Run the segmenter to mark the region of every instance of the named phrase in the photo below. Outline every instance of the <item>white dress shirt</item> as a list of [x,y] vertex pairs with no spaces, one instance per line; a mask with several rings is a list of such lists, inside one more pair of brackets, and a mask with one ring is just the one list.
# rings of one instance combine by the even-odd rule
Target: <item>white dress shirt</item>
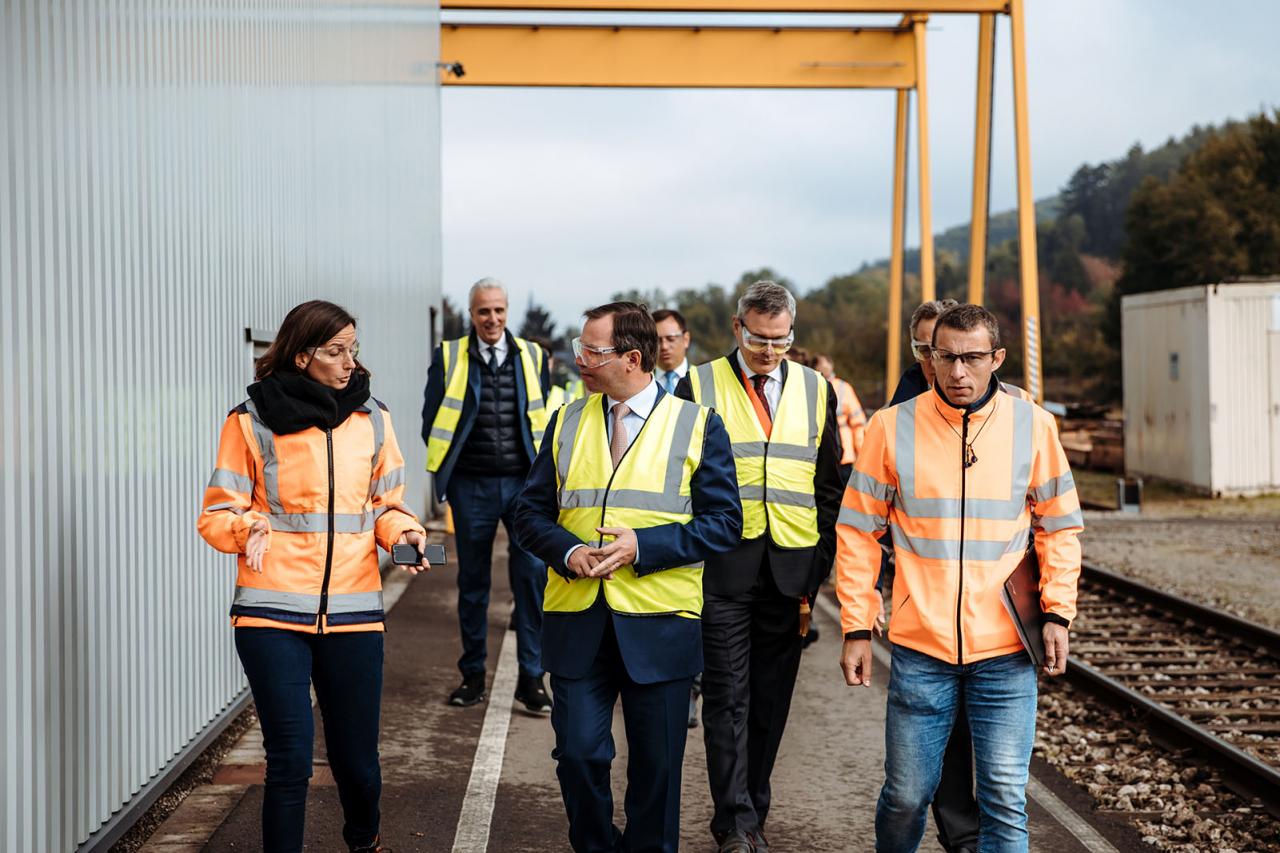
[[482,359],[487,363],[489,361],[490,347],[492,347],[495,351],[496,364],[500,366],[505,363],[508,353],[508,343],[505,330],[499,340],[493,344],[489,344],[477,336],[477,341],[480,351]]
[[[626,400],[620,401],[607,396],[606,427],[607,435],[611,444],[613,429],[613,408],[620,402],[626,403],[631,411],[621,420],[626,433],[628,449],[634,441],[656,404],[659,390],[656,380],[651,377],[651,381],[639,392]],[[565,552],[565,562],[567,566],[569,556],[579,548],[586,546],[581,543],[573,546]],[[638,546],[637,548],[636,561],[638,561]]]
[[[769,406],[771,417],[776,416],[782,391],[782,362],[781,359],[775,369],[767,374],[767,379],[764,384],[764,394]],[[756,374],[746,363],[740,350],[736,354],[740,368],[750,381]]]
[[[688,362],[686,357],[677,367],[670,371],[663,370],[659,368],[655,375],[657,380],[668,393],[674,393],[676,388],[681,380],[687,375],[689,368]],[[675,374],[671,379],[669,388],[667,383],[668,377],[668,373]]]

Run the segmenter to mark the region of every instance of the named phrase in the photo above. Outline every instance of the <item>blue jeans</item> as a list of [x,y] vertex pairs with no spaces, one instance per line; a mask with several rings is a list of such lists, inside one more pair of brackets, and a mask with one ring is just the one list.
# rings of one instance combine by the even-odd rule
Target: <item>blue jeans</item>
[[344,813],[343,837],[350,847],[372,844],[379,832],[381,780],[378,745],[384,635],[380,632],[317,634],[276,628],[235,628],[235,645],[251,687],[262,730],[267,761],[262,821],[263,850],[269,853],[295,853],[302,850],[307,790],[312,772],[314,724],[309,687],[314,684],[324,728],[326,750]]
[[978,848],[981,853],[1010,853],[1028,850],[1025,791],[1035,730],[1037,699],[1037,673],[1027,654],[1020,652],[965,665],[951,664],[895,644],[892,654],[886,727],[886,778],[876,809],[876,850],[880,853],[907,853],[917,850],[923,836],[927,811],[940,780],[942,762],[961,698],[966,708],[973,742],[980,818]]
[[513,527],[515,504],[524,486],[524,476],[480,477],[456,474],[449,481],[447,496],[452,507],[458,561],[459,623],[463,652],[458,661],[458,668],[464,676],[484,673],[487,654],[488,617],[493,544],[499,521],[505,526],[509,538],[508,559],[509,578],[515,605],[514,618],[519,669],[526,676],[541,676],[541,642],[543,598],[547,576],[547,565],[517,545]]

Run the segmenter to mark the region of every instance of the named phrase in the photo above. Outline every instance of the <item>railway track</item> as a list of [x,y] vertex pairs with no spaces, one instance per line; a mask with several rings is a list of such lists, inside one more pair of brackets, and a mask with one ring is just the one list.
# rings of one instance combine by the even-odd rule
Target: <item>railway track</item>
[[1086,564],[1080,582],[1079,614],[1072,627],[1072,661],[1067,674],[1073,682],[1121,707],[1162,740],[1193,749],[1218,771],[1222,782],[1245,796],[1258,799],[1272,814],[1280,818],[1280,633]]

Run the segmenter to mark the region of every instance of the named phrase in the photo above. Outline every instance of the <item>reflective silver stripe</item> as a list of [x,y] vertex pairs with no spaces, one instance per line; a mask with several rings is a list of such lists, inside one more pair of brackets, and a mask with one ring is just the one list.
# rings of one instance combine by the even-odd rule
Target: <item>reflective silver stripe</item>
[[248,477],[230,470],[217,468],[213,473],[208,484],[207,488],[220,488],[249,495],[253,490],[253,481]]
[[[1026,507],[1032,457],[1033,429],[1033,408],[1027,401],[1009,398],[1014,407],[1011,497],[1007,499],[966,498],[965,513],[967,518],[1008,521],[1017,520]],[[916,459],[914,440],[917,397],[898,406],[895,434],[895,449],[900,487],[895,499],[906,514],[914,518],[959,518],[961,502],[959,498],[915,498],[915,477]]]
[[318,612],[320,601],[320,595],[314,595],[248,587],[237,586],[233,602],[235,606],[263,607],[294,612],[314,614]]
[[[961,544],[959,540],[951,539],[937,539],[908,536],[897,524],[890,524],[894,545],[904,551],[926,559],[957,560],[961,559]],[[1010,541],[965,539],[963,556],[967,560],[987,561],[996,562],[1009,553],[1024,550],[1027,542],[1028,531],[1024,528],[1016,533]]]
[[777,505],[794,506],[811,509],[816,507],[814,494],[768,487],[767,492],[766,502]]
[[445,397],[441,402],[441,407],[461,411],[464,407],[464,400]]
[[379,611],[384,610],[383,595],[381,591],[329,594],[327,612],[331,614]]
[[[370,398],[370,410],[369,415],[374,437],[370,472],[378,470],[378,462],[385,440],[385,421],[382,409],[374,398]],[[373,487],[371,483],[370,497],[374,494]]]
[[1006,549],[1006,553],[1010,553],[1015,552],[1020,554],[1026,551],[1030,536],[1030,527],[1019,530],[1009,542]]
[[688,451],[699,412],[699,407],[695,404],[686,401],[673,399],[668,405],[680,405],[680,410],[673,431],[664,488],[666,494],[674,496],[678,494],[682,483],[684,463],[688,457]]
[[810,440],[815,448],[820,434],[817,416],[818,373],[810,369],[804,369],[803,374],[805,385],[806,400],[809,418]]
[[838,523],[846,525],[870,534],[878,535],[884,531],[888,524],[887,519],[882,516],[865,513],[841,506],[838,517]]
[[263,458],[263,470],[264,488],[267,505],[272,513],[283,513],[283,508],[279,495],[278,472],[278,463],[273,432],[263,422],[254,403],[251,399],[245,404],[251,416],[252,430]]
[[1064,495],[1075,489],[1072,473],[1068,471],[1031,490],[1030,495],[1037,502],[1044,502]]
[[444,356],[446,371],[444,386],[446,397],[459,363],[460,347],[463,342],[469,339],[463,338],[445,342],[444,346],[447,348],[447,354],[442,353]]
[[891,502],[895,491],[892,486],[880,482],[860,471],[855,470],[851,472],[847,485],[851,488],[876,500],[887,503]]
[[865,418],[865,410],[860,408],[852,411],[850,414],[851,418]]
[[760,458],[764,456],[767,443],[760,441],[747,441],[743,442],[733,442],[732,447],[733,455],[735,459],[742,458]]
[[818,449],[816,443],[808,446],[774,443],[770,442],[768,449],[768,454],[771,459],[778,459],[795,460],[805,462],[816,462],[818,457]]
[[400,466],[374,482],[372,492],[373,497],[381,496],[392,489],[401,486],[405,483],[405,474],[404,467]]
[[558,460],[558,470],[560,482],[564,483],[567,479],[576,436],[580,420],[586,405],[591,398],[587,397],[575,401],[565,406],[562,410],[562,422],[559,433]]
[[[328,531],[328,513],[272,513],[269,518],[273,531],[295,533],[322,533]],[[334,533],[357,534],[373,530],[375,519],[380,513],[370,511],[360,514],[334,513]]]
[[1046,516],[1039,519],[1039,528],[1050,533],[1073,527],[1083,527],[1083,519],[1081,511],[1077,510],[1063,516]]
[[699,391],[698,395],[701,399],[697,401],[702,405],[712,409],[716,408],[716,390],[714,376],[713,361],[697,366],[692,369],[697,373],[699,380]]
[[246,510],[236,504],[228,502],[223,502],[210,505],[204,508],[204,512],[209,513],[221,511],[228,511],[236,515],[243,515]]
[[742,485],[739,488],[741,501],[764,501],[764,485]]
[[599,489],[583,489],[561,490],[560,495],[560,509],[600,508],[604,506],[606,501],[610,508],[629,509],[680,514],[692,514],[692,500],[690,496],[672,495],[664,493],[630,489],[616,489],[611,491],[601,488]]
[[437,427],[432,427],[429,433],[429,438],[439,439],[447,442],[451,442],[454,434],[454,430]]

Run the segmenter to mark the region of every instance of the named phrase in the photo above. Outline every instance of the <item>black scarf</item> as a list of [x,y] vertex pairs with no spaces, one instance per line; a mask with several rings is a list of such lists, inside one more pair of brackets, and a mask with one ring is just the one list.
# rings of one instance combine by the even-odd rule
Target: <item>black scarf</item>
[[368,400],[370,395],[368,374],[358,370],[353,372],[347,386],[342,389],[330,388],[298,372],[273,372],[260,381],[248,386],[247,391],[264,423],[276,434],[283,435],[299,432],[308,428],[331,429],[337,427]]

